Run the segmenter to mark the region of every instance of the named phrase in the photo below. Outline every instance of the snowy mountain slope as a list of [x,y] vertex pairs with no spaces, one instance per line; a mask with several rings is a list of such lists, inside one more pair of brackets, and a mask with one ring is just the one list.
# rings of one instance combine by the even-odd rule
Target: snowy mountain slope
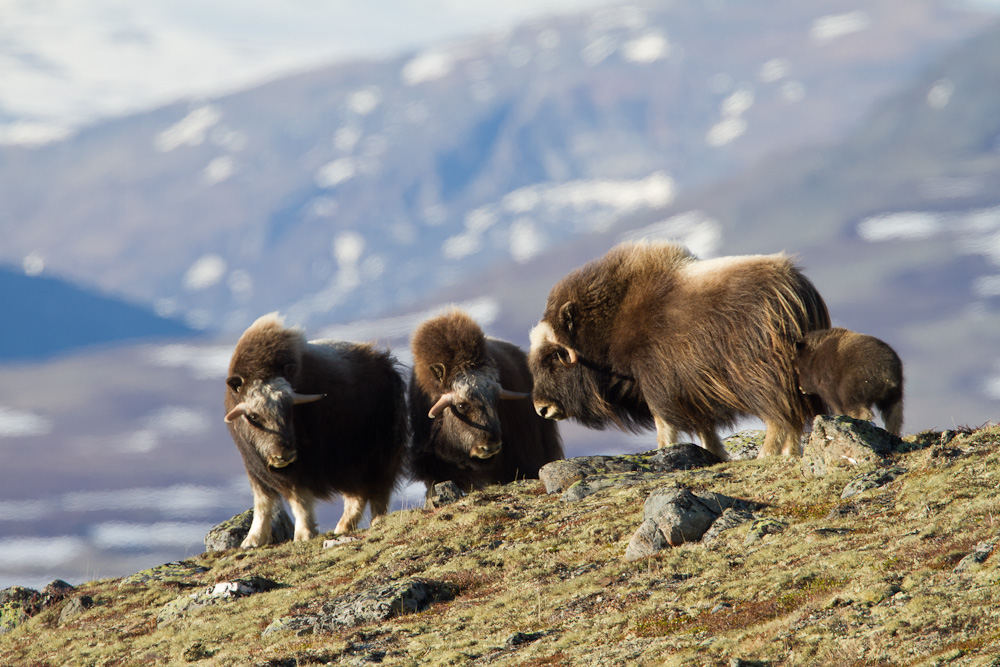
[[774,152],[842,135],[876,99],[897,87],[944,48],[975,32],[982,16],[944,3],[879,0],[860,10],[844,0],[808,4],[773,0],[752,7],[687,2],[626,6],[537,21],[504,33],[448,44],[402,58],[330,67],[222,98],[180,104],[94,126],[63,142],[33,149],[8,147],[0,151],[0,259],[19,264],[29,255],[41,261],[46,272],[155,305],[159,314],[180,316],[193,326],[237,330],[265,310],[284,309],[304,324],[326,325],[398,310],[487,267],[518,266],[554,244],[608,228],[620,217],[661,209],[681,193],[734,172]]

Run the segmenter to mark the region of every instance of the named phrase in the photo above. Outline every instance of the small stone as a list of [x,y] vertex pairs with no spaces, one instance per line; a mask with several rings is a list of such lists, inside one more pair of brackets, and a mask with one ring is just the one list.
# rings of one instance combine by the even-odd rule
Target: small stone
[[731,507],[724,510],[720,517],[714,521],[702,537],[701,542],[706,545],[710,544],[724,532],[743,524],[751,521],[755,518],[753,513],[750,509]]
[[761,430],[746,430],[731,435],[724,439],[723,444],[730,457],[731,460],[751,460],[756,459],[761,448],[765,437],[765,431]]
[[194,662],[211,657],[215,654],[215,651],[207,650],[201,642],[196,642],[185,649],[182,655],[183,659],[187,662]]
[[504,643],[504,647],[508,649],[516,648],[525,644],[539,640],[545,636],[545,632],[516,632],[507,638]]
[[980,565],[988,559],[994,550],[996,545],[996,541],[984,541],[977,544],[973,552],[964,557],[954,568],[954,572],[959,573],[965,573],[972,572],[978,569]]
[[897,466],[889,468],[881,468],[857,477],[847,484],[841,495],[841,499],[846,499],[867,491],[887,485],[900,476],[906,473],[907,469]]
[[634,561],[649,557],[657,552],[670,546],[660,530],[656,522],[651,519],[646,519],[632,536],[626,549],[625,556],[626,561]]
[[435,484],[428,492],[425,502],[425,509],[435,509],[456,502],[466,494],[454,481],[448,481]]
[[888,455],[902,447],[903,441],[898,437],[889,433],[867,421],[854,419],[843,415],[833,417],[821,415],[815,418],[812,431],[803,449],[802,462],[803,471],[809,475],[817,477],[827,475],[832,467],[851,467],[863,465],[882,465]]
[[94,605],[94,601],[92,597],[88,595],[85,595],[71,599],[68,603],[64,605],[60,613],[59,620],[60,625],[64,624],[79,616]]
[[744,541],[744,545],[750,545],[762,540],[764,536],[783,532],[787,526],[785,523],[769,518],[760,519],[754,520]]
[[342,545],[360,541],[361,538],[354,536],[341,535],[332,539],[324,540],[322,547],[325,549],[333,548]]

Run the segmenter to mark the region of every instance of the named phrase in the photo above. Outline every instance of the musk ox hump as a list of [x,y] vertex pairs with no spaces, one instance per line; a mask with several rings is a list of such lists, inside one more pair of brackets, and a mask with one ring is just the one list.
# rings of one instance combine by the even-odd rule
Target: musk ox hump
[[276,311],[262,316],[249,326],[238,341],[230,363],[228,385],[234,391],[239,392],[241,387],[254,380],[266,381],[275,377],[284,377],[294,384],[301,362],[303,351],[307,343],[304,335],[300,329],[285,327],[283,318]]

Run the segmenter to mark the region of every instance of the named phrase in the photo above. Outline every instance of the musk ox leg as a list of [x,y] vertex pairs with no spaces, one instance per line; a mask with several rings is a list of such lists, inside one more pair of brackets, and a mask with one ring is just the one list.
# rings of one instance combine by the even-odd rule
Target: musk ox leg
[[390,497],[391,493],[378,493],[368,499],[372,526],[376,525],[388,511]]
[[315,500],[311,493],[296,490],[289,495],[288,500],[295,522],[294,541],[307,541],[318,535],[317,524],[314,509]]
[[897,436],[898,437],[902,435],[903,415],[903,403],[901,400],[884,407],[880,406],[880,410],[885,426],[885,430]]
[[785,423],[775,422],[765,420],[766,431],[763,445],[758,454],[758,459],[772,455],[797,456],[801,455],[801,426],[797,429]]
[[697,431],[702,444],[702,447],[716,455],[723,461],[729,461],[730,457],[721,440],[718,435],[714,430],[709,429]]
[[343,497],[344,508],[342,516],[335,529],[335,534],[339,534],[351,532],[355,530],[363,514],[366,502],[365,498],[345,495]]
[[679,443],[679,432],[675,427],[658,416],[654,416],[654,421],[657,432],[657,444],[658,448],[662,448]]
[[241,542],[241,548],[250,548],[262,546],[272,542],[272,521],[280,503],[280,497],[269,494],[252,483],[251,485],[254,496],[254,509],[252,522],[247,537]]
[[857,405],[845,411],[846,415],[855,419],[867,421],[875,421],[875,415],[869,406],[863,405]]

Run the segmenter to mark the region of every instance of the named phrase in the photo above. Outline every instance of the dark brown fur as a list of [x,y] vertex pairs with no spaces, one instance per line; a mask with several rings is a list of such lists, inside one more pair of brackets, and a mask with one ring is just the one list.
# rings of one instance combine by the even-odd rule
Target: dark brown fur
[[[411,344],[414,358],[409,394],[413,435],[410,453],[411,476],[431,489],[434,483],[450,480],[467,490],[524,478],[537,478],[539,468],[546,463],[564,457],[556,424],[536,416],[529,398],[502,400],[498,396],[500,388],[530,394],[532,386],[525,353],[512,343],[486,337],[477,323],[463,312],[453,311],[423,323],[414,333]],[[433,419],[427,415],[431,407],[447,392],[455,392],[456,402]],[[488,458],[476,458],[471,452],[492,450],[500,450]]]
[[675,441],[678,431],[698,433],[704,446],[725,459],[726,454],[715,432],[718,427],[731,427],[743,416],[758,416],[769,428],[761,454],[797,454],[803,425],[813,415],[812,403],[798,392],[792,367],[796,342],[808,331],[829,326],[828,308],[814,287],[785,255],[730,257],[701,261],[673,243],[628,243],[569,274],[552,288],[541,323],[533,330],[529,360],[535,383],[534,396],[538,413],[555,419],[572,417],[595,429],[613,425],[634,431],[656,426],[660,447]]
[[[370,500],[373,518],[385,512],[404,460],[408,432],[405,407],[405,385],[390,354],[365,345],[330,341],[307,342],[299,330],[285,328],[278,317],[270,315],[258,319],[239,339],[230,364],[225,403],[230,432],[244,462],[255,498],[255,509],[267,514],[276,510],[280,495],[288,499],[296,516],[296,540],[309,538],[316,532],[311,502],[343,494],[346,507],[337,532],[353,529]],[[283,389],[287,386],[299,394],[325,395],[321,399],[293,406],[285,391],[277,392],[279,405],[274,407],[260,387]],[[248,408],[241,413],[240,406],[263,406],[262,414],[274,409],[275,420],[266,429],[255,425],[252,420],[265,419]],[[252,528],[247,547],[270,540],[269,523],[259,525],[255,515],[256,540]],[[269,453],[284,453],[295,460],[281,468],[271,467],[261,448]]]
[[880,339],[841,328],[832,328],[808,333],[797,345],[796,369],[800,389],[803,393],[818,396],[833,414],[844,414],[858,419],[873,420],[872,406],[877,407],[884,421],[886,430],[896,435],[901,435],[903,419],[903,365],[894,349]]

